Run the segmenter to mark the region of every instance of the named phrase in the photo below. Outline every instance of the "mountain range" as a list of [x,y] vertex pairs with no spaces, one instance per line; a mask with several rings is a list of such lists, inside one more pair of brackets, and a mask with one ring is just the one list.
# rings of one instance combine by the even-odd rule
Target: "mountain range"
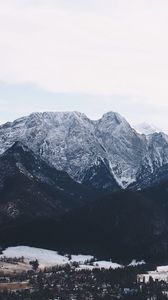
[[147,135],[138,133],[119,113],[110,112],[106,114],[99,120],[90,120],[83,114],[76,112],[68,112],[60,113],[48,112],[46,113],[35,113],[0,126],[0,240],[3,245],[25,244],[47,248],[86,252],[92,254],[107,255],[122,261],[132,258],[144,259],[167,260],[168,242],[168,205],[167,201],[168,193],[168,136],[162,132],[155,132]]
[[153,174],[168,164],[168,136],[162,132],[154,132],[153,134],[147,135],[137,133],[122,116],[117,113],[111,112],[107,113],[100,119],[95,121],[91,120],[81,113],[77,112],[47,112],[43,113],[34,113],[26,117],[21,118],[11,123],[7,123],[0,126],[0,155],[8,149],[16,142],[20,142],[31,150],[49,165],[57,169],[65,172],[77,182],[97,188],[111,191],[133,187],[140,189],[152,185],[153,179]]

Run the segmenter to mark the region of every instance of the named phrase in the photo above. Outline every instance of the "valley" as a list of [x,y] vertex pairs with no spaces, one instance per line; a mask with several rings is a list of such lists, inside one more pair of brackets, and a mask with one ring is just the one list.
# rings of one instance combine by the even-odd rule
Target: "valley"
[[142,272],[146,272],[148,268],[154,266],[146,264],[142,261],[140,262],[132,261],[129,266],[122,266],[118,264],[104,261],[100,262],[96,260],[93,256],[77,255],[61,255],[54,251],[22,246],[8,248],[4,250],[0,257],[0,299],[6,300],[25,299],[35,300],[58,299],[62,300],[67,299],[134,299],[140,299],[137,297],[144,297],[150,292],[150,296],[162,297],[157,299],[168,299],[164,297],[166,288],[166,282],[164,286],[157,286],[157,289],[151,288],[151,283],[141,281],[138,273]]

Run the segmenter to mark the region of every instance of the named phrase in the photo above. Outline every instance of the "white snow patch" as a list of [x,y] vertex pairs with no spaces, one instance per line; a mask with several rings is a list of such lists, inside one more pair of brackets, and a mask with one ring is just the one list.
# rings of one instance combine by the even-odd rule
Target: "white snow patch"
[[78,262],[80,264],[84,264],[88,262],[95,257],[91,256],[92,255],[71,255],[71,262]]
[[154,281],[155,281],[155,280],[168,282],[168,267],[167,265],[165,266],[161,266],[157,267],[155,271],[150,271],[146,274],[139,274],[138,276],[138,280],[142,282],[144,281],[147,282],[149,281],[150,277],[152,277]]
[[165,266],[161,266],[157,267],[157,272],[168,272],[168,266],[167,265]]
[[134,258],[132,261],[128,266],[133,266],[133,267],[146,264],[144,260],[140,261],[136,261]]
[[99,268],[111,269],[109,268],[113,269],[121,268],[125,267],[119,264],[115,263],[114,263],[110,261],[98,261],[94,263],[94,266],[98,268]]

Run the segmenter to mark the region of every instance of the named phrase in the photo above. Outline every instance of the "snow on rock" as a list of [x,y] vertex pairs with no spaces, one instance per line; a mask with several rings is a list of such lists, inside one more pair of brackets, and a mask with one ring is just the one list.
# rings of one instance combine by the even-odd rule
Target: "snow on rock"
[[76,112],[49,112],[45,113],[34,113],[27,117],[22,118],[10,123],[0,126],[0,153],[2,153],[10,147],[14,142],[19,141],[23,143],[49,163],[58,169],[66,172],[72,177],[81,183],[87,171],[94,163],[98,157],[109,162],[113,167],[112,172],[121,184],[121,186],[126,186],[135,179],[135,175],[143,152],[142,137],[137,134],[123,117],[116,113],[110,112],[104,115],[100,120],[94,121],[90,120],[83,114]]
[[145,122],[138,124],[133,126],[134,128],[138,133],[147,135],[152,134],[156,132],[158,133],[164,131],[160,129],[159,128],[152,124],[149,124]]
[[[114,112],[105,113],[102,118],[95,121],[91,120],[81,113],[77,112],[46,112],[42,113],[34,113],[30,115],[5,124],[0,126],[0,154],[3,153],[17,141],[22,143],[33,151],[48,163],[55,167],[56,169],[65,171],[74,179],[79,182],[83,182],[88,170],[92,167],[94,173],[94,165],[99,157],[102,161],[106,161],[113,178],[122,188],[126,188],[131,184],[137,180],[137,174],[142,168],[152,173],[155,167],[159,167],[168,163],[168,138],[166,135],[154,132],[149,140],[148,136],[142,135],[136,132],[122,116]],[[92,173],[89,177],[92,178]]]

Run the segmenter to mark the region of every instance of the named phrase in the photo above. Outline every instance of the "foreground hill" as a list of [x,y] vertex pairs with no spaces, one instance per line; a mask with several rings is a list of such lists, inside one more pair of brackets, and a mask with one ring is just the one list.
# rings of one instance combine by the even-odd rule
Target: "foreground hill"
[[84,207],[71,211],[60,219],[56,219],[51,214],[49,218],[46,216],[25,222],[17,223],[7,228],[1,227],[0,231],[1,243],[8,245],[16,245],[16,240],[18,245],[22,244],[51,249],[62,250],[63,252],[92,254],[101,258],[110,258],[121,263],[127,263],[134,259],[140,260],[144,259],[147,262],[164,263],[168,263],[168,200],[168,183],[165,183],[160,186],[141,191],[124,191],[102,196],[91,203],[87,203]]
[[1,226],[7,223],[14,223],[22,220],[23,222],[46,217],[50,218],[51,216],[57,217],[81,206],[87,201],[91,200],[92,194],[88,189],[72,180],[65,172],[59,171],[52,167],[51,167],[42,160],[24,145],[17,141],[13,146],[0,156],[0,222]]

